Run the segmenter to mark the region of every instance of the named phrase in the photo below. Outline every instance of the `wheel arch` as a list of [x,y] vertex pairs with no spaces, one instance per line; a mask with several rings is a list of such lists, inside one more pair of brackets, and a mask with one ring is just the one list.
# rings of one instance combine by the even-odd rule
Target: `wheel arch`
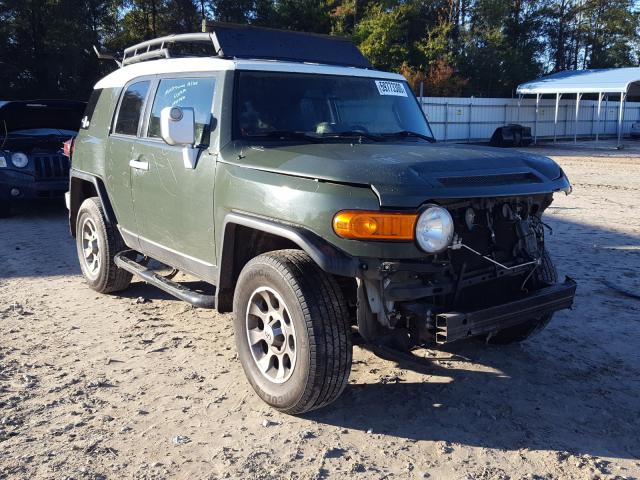
[[348,277],[356,277],[358,261],[319,236],[304,228],[260,217],[235,212],[227,214],[223,223],[223,232],[221,236],[222,247],[221,251],[216,292],[217,300],[217,309],[221,312],[228,312],[232,310],[233,298],[236,282],[242,269],[248,261],[256,256],[269,251],[294,248],[306,252],[320,268],[328,273]]
[[70,173],[69,198],[69,225],[71,234],[75,239],[76,233],[75,228],[78,212],[85,199],[92,197],[98,197],[102,205],[105,217],[107,223],[115,225],[117,223],[114,211],[110,202],[103,182],[101,178],[92,174],[72,169]]

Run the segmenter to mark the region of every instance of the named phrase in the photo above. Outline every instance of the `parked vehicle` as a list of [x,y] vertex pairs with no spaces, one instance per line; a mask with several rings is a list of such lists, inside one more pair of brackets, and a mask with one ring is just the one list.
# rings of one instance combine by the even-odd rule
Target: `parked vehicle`
[[[73,154],[69,197],[70,223],[83,273],[90,288],[105,293],[127,289],[133,274],[193,305],[232,313],[238,355],[250,384],[264,401],[283,412],[300,413],[327,405],[340,395],[348,381],[354,334],[370,342],[401,341],[408,345],[438,345],[476,336],[492,343],[518,342],[546,326],[555,311],[572,306],[576,285],[570,278],[560,283],[545,247],[543,213],[557,193],[570,193],[570,182],[556,163],[546,157],[485,147],[438,144],[408,84],[401,75],[374,70],[351,43],[333,37],[215,24],[211,33],[179,35],[145,42],[124,51],[123,67],[97,83]],[[150,268],[149,257],[208,283],[212,291],[193,290]],[[206,57],[184,57],[185,45],[194,43],[213,52]]]
[[631,124],[630,132],[630,136],[635,139],[640,138],[640,124],[639,122],[635,122]]
[[490,145],[497,147],[525,147],[531,144],[532,142],[531,128],[516,124],[509,124],[496,128],[490,140]]
[[76,135],[86,103],[78,101],[58,100],[30,100],[5,102],[0,104],[0,217],[5,217],[10,214],[11,203],[25,199],[62,199],[68,188],[70,163],[62,153],[62,142]]

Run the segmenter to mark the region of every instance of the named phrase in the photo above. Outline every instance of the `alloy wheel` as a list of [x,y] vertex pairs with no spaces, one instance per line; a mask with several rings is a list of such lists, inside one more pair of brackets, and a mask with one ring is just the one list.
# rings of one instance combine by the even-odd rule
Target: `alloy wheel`
[[281,296],[274,290],[268,287],[260,287],[251,294],[247,307],[246,324],[247,341],[255,364],[264,377],[275,383],[283,383],[289,379],[294,370],[296,359],[296,343],[295,328],[288,310]]
[[81,231],[81,239],[84,264],[88,275],[93,278],[97,277],[99,273],[101,264],[100,257],[100,242],[95,222],[90,218],[85,218],[82,224]]

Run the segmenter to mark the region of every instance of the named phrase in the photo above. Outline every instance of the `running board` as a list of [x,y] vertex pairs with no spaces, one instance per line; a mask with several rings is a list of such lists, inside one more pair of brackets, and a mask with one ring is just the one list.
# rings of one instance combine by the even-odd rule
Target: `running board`
[[115,263],[118,267],[131,273],[139,277],[144,281],[166,292],[179,299],[199,308],[215,308],[215,295],[205,295],[192,290],[181,284],[170,280],[149,269],[145,266],[133,260],[130,256],[137,256],[136,252],[132,250],[128,250],[119,253],[114,256]]

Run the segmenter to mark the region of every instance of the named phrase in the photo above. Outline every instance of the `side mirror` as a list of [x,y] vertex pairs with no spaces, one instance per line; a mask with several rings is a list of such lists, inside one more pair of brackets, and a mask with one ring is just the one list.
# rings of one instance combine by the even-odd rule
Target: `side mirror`
[[193,108],[171,107],[166,107],[161,110],[160,121],[162,139],[168,144],[173,145],[192,146],[195,142],[195,118]]
[[196,164],[197,156],[197,151],[194,147],[196,134],[195,129],[195,117],[193,108],[173,106],[175,107],[166,107],[161,110],[160,117],[161,136],[166,143],[170,145],[183,146],[183,160],[185,168],[194,169]]

